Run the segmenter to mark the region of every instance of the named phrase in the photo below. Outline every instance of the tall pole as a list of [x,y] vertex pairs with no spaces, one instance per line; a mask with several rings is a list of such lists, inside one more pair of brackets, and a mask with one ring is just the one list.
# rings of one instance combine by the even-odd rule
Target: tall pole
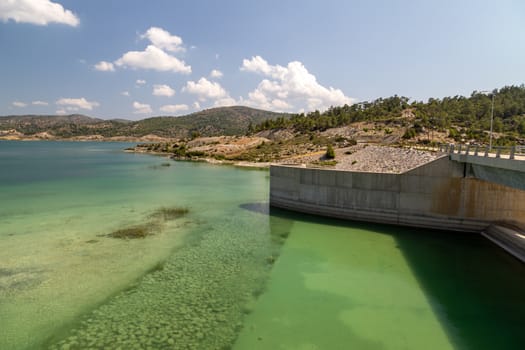
[[489,146],[489,151],[491,151],[492,147],[493,129],[493,125],[494,107],[494,92],[492,93],[491,112],[490,127]]

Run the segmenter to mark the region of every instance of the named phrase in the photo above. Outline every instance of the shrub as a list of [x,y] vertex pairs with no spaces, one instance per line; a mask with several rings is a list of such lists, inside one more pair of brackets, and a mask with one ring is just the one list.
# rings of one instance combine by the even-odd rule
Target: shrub
[[460,135],[456,128],[450,128],[449,131],[449,137],[454,138],[459,137]]
[[185,153],[186,157],[201,157],[206,156],[206,153],[203,151],[188,151]]
[[416,129],[412,127],[412,128],[407,129],[402,137],[404,138],[402,139],[410,139],[416,136],[417,134],[417,133]]
[[329,144],[327,147],[326,153],[325,156],[328,159],[334,159],[335,157],[335,152],[332,146],[332,145]]

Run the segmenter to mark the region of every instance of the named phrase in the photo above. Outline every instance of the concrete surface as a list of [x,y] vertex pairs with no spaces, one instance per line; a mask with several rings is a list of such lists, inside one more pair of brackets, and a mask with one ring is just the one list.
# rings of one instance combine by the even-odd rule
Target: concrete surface
[[271,166],[270,171],[270,205],[287,209],[308,213],[345,219],[458,231],[481,232],[496,221],[508,221],[525,222],[525,191],[478,179],[469,176],[468,165],[451,160],[446,156],[402,174],[370,173],[293,167],[289,166]]

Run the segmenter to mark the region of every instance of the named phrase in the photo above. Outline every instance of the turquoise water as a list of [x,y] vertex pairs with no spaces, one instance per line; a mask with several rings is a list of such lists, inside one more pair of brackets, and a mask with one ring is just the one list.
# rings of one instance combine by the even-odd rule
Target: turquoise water
[[[524,322],[525,269],[521,264],[478,236],[375,225],[366,225],[312,217],[268,208],[268,172],[173,161],[163,158],[121,152],[128,144],[116,143],[0,142],[0,349],[228,349],[521,349],[525,343]],[[118,239],[107,236],[114,231],[137,227],[149,227],[151,235],[141,239]],[[166,218],[156,214],[165,208],[189,208],[188,214],[179,218]]]

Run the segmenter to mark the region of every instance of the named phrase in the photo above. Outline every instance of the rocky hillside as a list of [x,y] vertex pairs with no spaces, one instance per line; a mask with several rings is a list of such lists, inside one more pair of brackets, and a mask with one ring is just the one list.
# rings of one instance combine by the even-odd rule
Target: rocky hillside
[[0,137],[14,139],[32,138],[37,139],[41,138],[48,139],[73,139],[136,138],[147,137],[151,139],[156,137],[163,138],[183,138],[199,136],[242,135],[249,131],[250,126],[261,123],[268,119],[287,118],[287,115],[245,107],[235,106],[209,109],[181,117],[174,117],[166,116],[150,118],[138,121],[114,120],[104,120],[81,115],[55,116],[44,116],[32,115],[0,117]]

